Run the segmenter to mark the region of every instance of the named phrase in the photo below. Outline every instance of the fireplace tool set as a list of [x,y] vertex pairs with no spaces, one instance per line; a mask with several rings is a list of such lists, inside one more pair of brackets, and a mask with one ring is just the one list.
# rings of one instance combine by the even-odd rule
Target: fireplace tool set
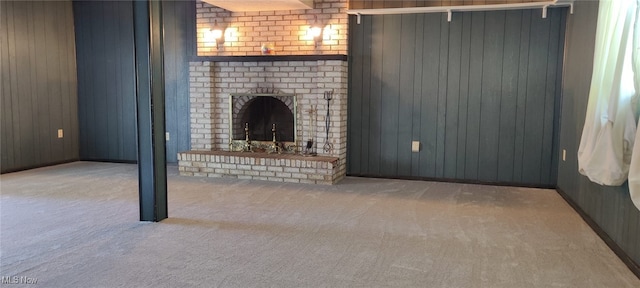
[[325,91],[324,94],[324,98],[327,102],[327,110],[325,120],[325,128],[326,134],[325,143],[323,147],[324,151],[324,152],[328,153],[332,151],[333,149],[333,144],[329,142],[329,129],[331,124],[330,119],[330,101],[332,100],[333,96],[333,90],[329,91]]
[[[330,109],[330,103],[333,98],[334,90],[326,91],[324,93],[323,99],[327,101],[327,108],[325,120],[325,143],[323,147],[324,152],[329,153],[333,150],[333,144],[329,140],[329,131],[331,126]],[[309,114],[310,122],[310,136],[306,143],[302,155],[305,156],[316,156],[317,154],[315,150],[313,137],[315,134],[315,125],[317,118],[314,119],[315,114],[317,111],[312,104],[312,108],[308,110]]]
[[316,156],[317,154],[316,152],[313,138],[315,134],[315,127],[314,123],[315,123],[314,118],[316,110],[313,104],[310,109],[306,111],[309,113],[309,128],[310,134],[302,153],[303,156]]

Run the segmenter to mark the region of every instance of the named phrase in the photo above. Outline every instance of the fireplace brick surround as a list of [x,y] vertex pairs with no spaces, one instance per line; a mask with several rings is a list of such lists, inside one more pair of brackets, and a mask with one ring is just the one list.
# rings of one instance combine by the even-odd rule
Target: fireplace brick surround
[[[191,150],[178,153],[179,170],[182,175],[217,177],[228,177],[286,182],[332,184],[346,176],[347,106],[348,65],[346,60],[348,32],[347,0],[315,0],[313,9],[281,11],[239,12],[228,11],[196,0],[197,56],[190,63],[190,108]],[[229,152],[229,99],[231,94],[260,92],[265,90],[295,95],[296,99],[296,145],[301,148],[308,139],[313,138],[318,157],[304,157],[300,155],[241,152]],[[215,26],[225,26],[225,41],[219,46],[205,36]],[[308,35],[308,28],[315,22],[324,26],[322,40],[317,43]],[[328,109],[331,122],[327,137],[334,148],[330,151],[323,151],[326,136],[325,121]],[[261,55],[261,45],[265,43],[273,43],[276,55]],[[330,90],[335,92],[328,108],[322,93]]]
[[[180,174],[190,176],[228,177],[288,182],[326,184],[334,184],[346,176],[347,104],[347,62],[340,60],[290,61],[274,61],[265,56],[264,61],[244,62],[226,62],[198,61],[190,63],[190,87],[191,151],[181,152],[178,156]],[[318,157],[305,157],[294,155],[241,152],[229,153],[229,95],[236,93],[249,93],[259,89],[269,89],[283,93],[295,94],[297,99],[296,132],[298,147],[303,147],[305,141],[311,137],[314,141],[317,149]],[[327,152],[323,150],[326,135],[325,122],[327,111],[327,101],[323,99],[323,92],[333,90],[334,94],[328,108],[330,116],[329,142],[333,145],[333,149]],[[316,112],[310,114],[310,109]]]

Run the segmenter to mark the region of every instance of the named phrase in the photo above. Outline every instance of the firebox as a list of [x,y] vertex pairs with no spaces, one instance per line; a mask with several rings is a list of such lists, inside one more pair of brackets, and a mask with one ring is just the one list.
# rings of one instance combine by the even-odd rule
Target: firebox
[[254,152],[260,152],[274,145],[274,139],[284,153],[295,153],[297,140],[296,134],[296,98],[294,94],[264,93],[273,91],[256,91],[256,93],[238,93],[230,94],[229,100],[230,136],[230,141],[229,146],[231,151],[241,151],[246,145],[246,140],[250,140]]

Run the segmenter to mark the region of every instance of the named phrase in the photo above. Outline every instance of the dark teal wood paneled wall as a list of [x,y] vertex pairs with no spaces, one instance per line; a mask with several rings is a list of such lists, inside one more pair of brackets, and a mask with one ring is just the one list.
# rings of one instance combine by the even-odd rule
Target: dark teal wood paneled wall
[[[132,3],[128,1],[74,1],[74,10],[76,29],[78,62],[80,137],[80,157],[85,160],[136,161],[135,83],[133,41],[133,20]],[[191,1],[163,1],[165,41],[166,113],[166,129],[169,134],[167,145],[167,162],[177,162],[177,152],[190,149],[188,70],[188,57],[193,54],[195,40],[195,3]]]
[[74,12],[76,28],[78,75],[78,87],[80,130],[80,157],[85,160],[109,160],[136,161],[135,86],[132,17],[132,3],[128,1],[74,1]]
[[[393,177],[418,177],[543,186],[555,186],[557,171],[557,129],[566,9],[550,9],[546,19],[541,18],[540,10],[454,13],[449,24],[444,13],[397,15],[363,16],[361,24],[356,24],[354,16],[350,20],[350,88],[349,92],[348,173],[354,175]],[[411,153],[411,140],[421,141],[420,153]]]
[[[2,96],[0,109],[1,119],[1,171],[5,172],[69,161],[78,160],[78,132],[75,46],[72,7],[71,1],[0,1],[0,49],[1,77],[0,92]],[[63,129],[63,138],[57,138],[57,129]]]
[[177,162],[177,152],[190,150],[190,131],[189,74],[189,58],[195,54],[196,36],[195,20],[196,14],[195,1],[163,1],[163,14],[165,39],[165,56],[164,60],[165,66],[165,107],[166,129],[170,137],[166,144],[167,162]]
[[630,198],[627,183],[618,187],[610,187],[594,184],[578,173],[577,153],[584,123],[591,79],[596,28],[596,22],[598,11],[598,1],[576,1],[573,15],[569,15],[567,21],[565,70],[564,74],[561,130],[559,148],[567,151],[566,161],[559,162],[557,187],[563,192],[589,216],[636,264],[640,264],[640,212],[633,204]]

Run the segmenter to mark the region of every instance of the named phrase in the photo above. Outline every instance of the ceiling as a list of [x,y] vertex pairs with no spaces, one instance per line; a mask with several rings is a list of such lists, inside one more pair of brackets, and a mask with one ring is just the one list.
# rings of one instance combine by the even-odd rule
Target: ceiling
[[231,11],[235,12],[258,11],[290,10],[307,9],[313,9],[313,0],[202,0],[203,2]]

